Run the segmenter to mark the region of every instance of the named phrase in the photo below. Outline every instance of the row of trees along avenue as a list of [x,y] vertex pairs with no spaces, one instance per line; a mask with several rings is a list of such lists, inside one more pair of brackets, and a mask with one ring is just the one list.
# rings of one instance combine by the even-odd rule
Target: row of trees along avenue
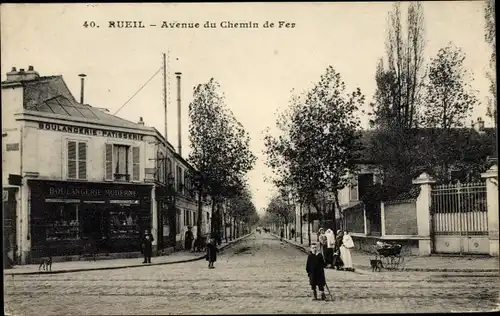
[[[198,194],[197,231],[197,236],[201,237],[202,210],[204,203],[211,202],[212,212],[212,219],[211,226],[212,234],[220,231],[222,227],[232,227],[231,232],[232,237],[237,233],[234,228],[239,221],[244,221],[248,226],[259,220],[246,183],[246,175],[252,168],[256,159],[249,147],[250,138],[241,123],[237,121],[232,112],[227,108],[224,95],[220,90],[220,86],[216,80],[212,78],[206,83],[197,85],[194,89],[194,97],[189,106],[189,137],[192,150],[187,159],[198,171],[193,180],[194,186]],[[233,223],[226,223],[227,215],[232,215]]]
[[[386,30],[385,55],[374,67],[375,73],[376,92],[371,103],[365,108],[365,98],[359,89],[349,90],[334,67],[328,66],[315,85],[308,91],[298,94],[293,92],[287,108],[279,114],[276,123],[278,134],[271,134],[269,128],[265,136],[267,164],[273,171],[272,182],[279,190],[281,198],[288,198],[301,205],[314,206],[320,221],[333,220],[333,229],[337,228],[333,214],[325,200],[333,200],[335,207],[340,210],[338,194],[340,189],[350,184],[357,171],[357,165],[362,154],[380,167],[382,178],[366,195],[359,198],[366,204],[375,204],[402,195],[415,193],[410,181],[425,170],[440,181],[449,181],[449,169],[451,165],[461,167],[466,175],[464,180],[474,180],[485,170],[486,156],[495,150],[494,135],[475,133],[469,126],[472,111],[480,105],[476,92],[470,86],[474,75],[464,68],[465,53],[451,42],[442,48],[427,62],[424,57],[425,40],[424,13],[422,5],[418,2],[408,2],[405,22],[399,1],[388,14],[388,25]],[[494,39],[491,35],[494,28],[494,2],[488,2],[486,9],[486,40],[495,48]],[[360,114],[365,114],[363,108],[369,109],[370,130],[360,129]],[[496,102],[490,104],[491,113],[496,111]],[[274,209],[275,200],[271,200],[268,210]]]

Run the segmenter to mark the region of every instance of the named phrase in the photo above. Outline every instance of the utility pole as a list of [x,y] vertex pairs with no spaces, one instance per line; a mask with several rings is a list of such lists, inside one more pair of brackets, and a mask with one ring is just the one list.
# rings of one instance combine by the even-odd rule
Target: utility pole
[[166,55],[167,54],[163,53],[163,79],[164,85],[163,83],[164,101],[164,107],[165,123],[164,130],[165,136],[164,134],[165,140],[165,146],[167,147],[168,140],[167,135],[167,78],[166,69],[167,71],[166,62]]

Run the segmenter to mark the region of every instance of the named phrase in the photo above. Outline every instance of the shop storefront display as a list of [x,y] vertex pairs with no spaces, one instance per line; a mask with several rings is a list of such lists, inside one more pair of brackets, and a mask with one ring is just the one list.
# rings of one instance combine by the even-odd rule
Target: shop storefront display
[[141,237],[145,229],[150,229],[151,209],[151,192],[152,186],[146,185],[99,183],[85,183],[54,181],[30,181],[31,199],[31,229],[32,257],[42,256],[50,251],[54,255],[82,255],[89,246],[102,253],[140,251]]

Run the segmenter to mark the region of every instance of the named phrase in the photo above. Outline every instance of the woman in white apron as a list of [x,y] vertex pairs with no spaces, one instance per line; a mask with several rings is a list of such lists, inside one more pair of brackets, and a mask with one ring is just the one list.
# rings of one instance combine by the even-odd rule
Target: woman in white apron
[[346,230],[343,235],[342,244],[340,248],[340,253],[341,259],[344,265],[344,269],[348,271],[354,271],[352,263],[352,259],[350,249],[354,248],[354,244],[352,238],[349,234],[347,230]]

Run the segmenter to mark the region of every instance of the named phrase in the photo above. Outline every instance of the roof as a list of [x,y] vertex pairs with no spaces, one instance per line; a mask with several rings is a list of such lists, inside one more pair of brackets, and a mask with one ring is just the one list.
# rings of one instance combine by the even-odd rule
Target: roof
[[[118,127],[147,130],[153,131],[153,129],[140,124],[135,123],[107,113],[103,110],[91,106],[87,104],[80,104],[74,97],[64,81],[62,75],[56,76],[48,76],[42,77],[32,80],[24,80],[19,82],[23,87],[23,107],[27,110],[68,116],[71,117],[82,118],[90,120],[97,124],[101,123]],[[12,83],[3,81],[2,85]]]

